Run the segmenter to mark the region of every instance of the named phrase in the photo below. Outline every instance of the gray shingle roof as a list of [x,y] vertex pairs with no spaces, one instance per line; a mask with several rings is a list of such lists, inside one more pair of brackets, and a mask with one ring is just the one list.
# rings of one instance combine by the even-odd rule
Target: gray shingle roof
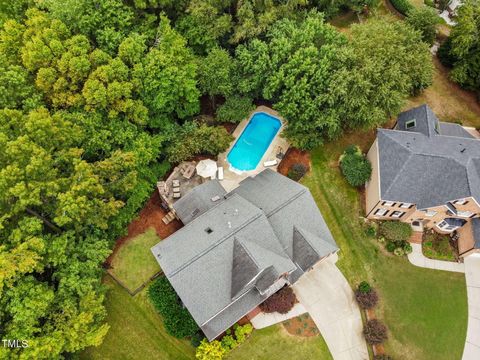
[[[215,206],[217,202],[223,200],[223,196],[227,193],[220,184],[218,180],[211,180],[194,188],[180,199],[175,202],[173,206],[178,216],[184,224],[186,224]],[[219,197],[220,199],[216,201],[212,201],[215,197]]]
[[[333,252],[338,249],[309,191],[304,187],[270,170],[265,170],[254,178],[244,180],[238,188],[173,234],[153,247],[152,252],[177,293],[207,337],[212,340],[267,298],[268,290],[284,273],[292,283],[303,273],[292,260],[294,228],[302,229],[308,239],[305,243],[311,247],[308,254],[315,252],[318,259]],[[297,253],[298,261],[302,257]]]
[[[397,128],[413,113],[417,115],[417,131],[412,130],[406,131],[378,129],[377,136],[379,151],[381,200],[387,200],[415,203],[419,209],[442,205],[446,202],[471,196],[480,201],[480,140],[472,137],[463,137],[438,134],[431,128],[436,121],[427,105],[407,112],[409,115],[400,114]],[[422,119],[418,114],[427,114]],[[421,124],[426,121],[429,125]]]
[[472,229],[474,241],[474,248],[479,249],[480,249],[480,218],[476,218],[472,219]]

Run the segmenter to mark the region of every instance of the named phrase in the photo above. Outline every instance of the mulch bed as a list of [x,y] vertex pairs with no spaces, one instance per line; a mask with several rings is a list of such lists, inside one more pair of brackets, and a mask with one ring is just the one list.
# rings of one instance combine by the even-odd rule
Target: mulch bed
[[310,153],[306,151],[302,151],[298,149],[294,148],[289,148],[286,153],[284,157],[280,163],[278,167],[278,172],[286,176],[291,166],[296,163],[300,163],[304,165],[310,170]]
[[308,313],[296,317],[288,320],[287,320],[282,323],[283,326],[288,333],[295,336],[306,337],[311,337],[319,335],[319,331],[314,322],[311,318]]
[[182,227],[182,223],[177,220],[172,221],[169,225],[165,225],[161,219],[168,213],[160,206],[160,200],[158,192],[155,190],[146,204],[139,214],[138,217],[129,224],[127,235],[117,240],[112,253],[105,262],[110,265],[113,258],[121,246],[130,239],[145,232],[150,227],[154,228],[158,236],[162,239],[164,239]]
[[[376,345],[371,345],[373,350],[374,355],[384,355],[385,353],[384,345],[383,344],[380,344]],[[375,313],[374,309],[367,309],[366,312],[367,320],[372,320],[377,318]]]

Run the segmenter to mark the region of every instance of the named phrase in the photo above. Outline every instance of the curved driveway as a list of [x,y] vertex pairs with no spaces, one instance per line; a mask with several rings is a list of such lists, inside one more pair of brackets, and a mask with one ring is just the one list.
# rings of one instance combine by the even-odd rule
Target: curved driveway
[[361,360],[368,359],[368,350],[362,332],[363,325],[359,308],[354,298],[353,292],[345,278],[335,264],[336,254],[322,261],[311,270],[300,278],[293,286],[294,291],[301,304],[306,308],[326,342],[334,360]]

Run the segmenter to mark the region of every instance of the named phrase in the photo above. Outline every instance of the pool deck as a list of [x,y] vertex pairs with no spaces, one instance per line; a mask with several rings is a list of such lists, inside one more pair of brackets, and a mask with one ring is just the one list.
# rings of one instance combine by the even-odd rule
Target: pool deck
[[[276,158],[276,155],[281,148],[281,152],[285,154],[289,147],[289,143],[281,136],[284,127],[285,121],[277,112],[265,106],[259,106],[250,113],[248,117],[240,122],[233,133],[234,140],[230,146],[225,152],[218,155],[218,166],[222,166],[224,170],[224,179],[220,182],[227,192],[232,190],[237,187],[242,180],[250,176],[254,176],[267,168],[277,171],[278,165],[266,167],[262,164],[266,161],[277,159],[279,164],[281,160]],[[282,125],[263,156],[254,170],[238,172],[233,170],[227,160],[227,156],[234,144],[245,128],[253,115],[258,112],[263,112],[278,118],[282,123]]]

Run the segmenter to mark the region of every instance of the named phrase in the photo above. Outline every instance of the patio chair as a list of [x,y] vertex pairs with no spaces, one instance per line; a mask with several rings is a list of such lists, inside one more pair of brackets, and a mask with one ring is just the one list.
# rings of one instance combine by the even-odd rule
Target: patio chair
[[176,179],[171,181],[173,182],[172,183],[173,187],[179,187],[180,185],[180,181]]
[[182,175],[187,179],[190,179],[193,175],[195,171],[195,166],[193,165],[189,165],[184,171]]
[[176,199],[180,198],[181,197],[181,193],[179,192],[177,192],[173,194],[173,198]]
[[224,179],[224,174],[223,167],[218,167],[218,180],[220,180],[220,181]]
[[178,187],[174,187],[173,190],[174,195],[175,193],[179,193],[180,192],[180,188]]

